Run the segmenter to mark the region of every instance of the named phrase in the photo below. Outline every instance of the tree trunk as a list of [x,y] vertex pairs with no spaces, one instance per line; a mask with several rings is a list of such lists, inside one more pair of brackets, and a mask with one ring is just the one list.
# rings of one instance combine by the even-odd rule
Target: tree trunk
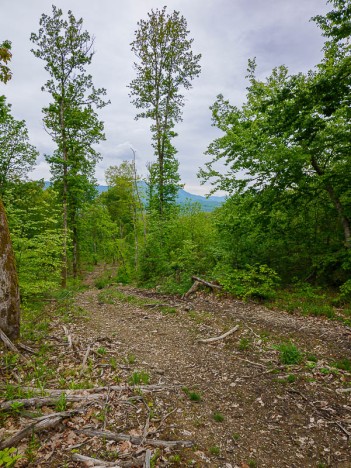
[[15,259],[10,238],[6,215],[4,207],[0,199],[0,327],[7,336],[12,340],[19,338],[20,328],[20,300],[17,273],[15,263]]

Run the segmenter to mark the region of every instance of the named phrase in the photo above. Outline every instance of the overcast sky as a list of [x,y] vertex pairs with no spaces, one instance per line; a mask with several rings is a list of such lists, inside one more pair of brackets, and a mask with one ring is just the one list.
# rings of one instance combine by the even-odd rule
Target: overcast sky
[[[284,64],[293,72],[306,71],[320,61],[323,41],[318,28],[309,19],[314,15],[324,13],[329,10],[323,0],[171,0],[167,1],[149,0],[63,0],[54,3],[66,13],[70,8],[77,19],[83,16],[85,29],[95,36],[95,54],[89,70],[96,86],[106,88],[111,104],[100,111],[100,117],[105,123],[106,141],[98,146],[104,159],[97,165],[96,176],[99,183],[105,184],[104,173],[106,168],[132,158],[131,147],[137,151],[137,166],[139,173],[146,175],[146,163],[154,159],[151,145],[150,122],[145,120],[134,121],[136,110],[129,101],[127,86],[134,77],[133,63],[134,59],[130,47],[139,18],[146,19],[147,11],[167,5],[169,11],[178,10],[187,19],[190,35],[194,38],[193,52],[202,54],[202,73],[193,83],[193,89],[187,91],[182,123],[175,128],[179,135],[173,142],[177,149],[181,176],[186,190],[199,194],[208,193],[209,188],[201,185],[196,176],[198,169],[206,160],[204,153],[208,145],[219,133],[211,124],[211,115],[209,107],[220,92],[233,104],[240,105],[245,98],[247,59],[257,57],[259,78],[267,76],[273,67]],[[40,152],[37,168],[34,172],[34,178],[50,179],[49,169],[43,155],[53,152],[54,145],[43,129],[41,108],[51,100],[49,94],[41,92],[41,87],[48,78],[42,61],[34,57],[30,50],[32,45],[29,39],[31,33],[39,30],[39,19],[42,13],[51,14],[51,2],[44,0],[14,0],[7,2],[0,0],[3,5],[0,21],[0,40],[12,40],[13,56],[11,67],[14,78],[6,85],[0,84],[0,94],[5,94],[15,117],[26,120],[32,142]]]

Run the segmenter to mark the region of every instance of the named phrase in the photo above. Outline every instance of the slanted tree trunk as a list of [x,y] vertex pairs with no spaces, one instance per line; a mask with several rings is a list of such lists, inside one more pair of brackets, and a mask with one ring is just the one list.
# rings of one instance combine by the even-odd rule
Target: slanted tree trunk
[[19,338],[20,326],[20,300],[18,282],[14,255],[11,242],[10,237],[5,210],[2,202],[0,199],[0,327],[7,336],[13,340]]

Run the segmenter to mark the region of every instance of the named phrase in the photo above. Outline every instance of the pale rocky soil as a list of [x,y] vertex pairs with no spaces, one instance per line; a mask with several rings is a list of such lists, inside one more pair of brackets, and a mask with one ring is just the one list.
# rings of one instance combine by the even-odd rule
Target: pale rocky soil
[[[112,338],[111,347],[119,358],[133,354],[137,359],[130,368],[149,372],[152,383],[164,383],[187,388],[201,394],[201,402],[191,402],[184,392],[178,391],[163,396],[166,405],[177,410],[168,418],[162,438],[194,440],[197,447],[191,452],[187,450],[182,455],[181,467],[193,460],[199,466],[224,467],[325,467],[351,467],[350,442],[347,435],[351,430],[351,393],[338,393],[340,389],[351,386],[350,375],[344,371],[332,372],[331,366],[336,359],[350,358],[350,330],[341,324],[315,318],[294,316],[283,312],[269,310],[261,306],[202,293],[188,300],[124,286],[113,285],[107,291],[107,296],[117,289],[125,294],[149,300],[156,299],[175,308],[175,314],[164,314],[156,307],[141,306],[114,299],[112,304],[105,303],[99,290],[92,287],[78,296],[77,303],[89,312],[91,319],[79,325],[76,331],[97,338],[102,336]],[[275,345],[291,339],[304,354],[313,354],[318,360],[315,368],[311,370],[305,362],[297,366],[281,366]],[[239,323],[239,330],[225,339],[211,344],[198,343],[197,339],[218,336]],[[213,415],[217,411],[224,417],[223,422],[215,422]],[[295,375],[295,382],[286,382],[289,375]],[[220,453],[214,456],[214,447],[219,447]]]
[[[46,379],[46,387],[53,389],[65,388],[66,395],[88,395],[83,389],[90,385],[108,387],[97,400],[68,404],[67,409],[82,407],[82,413],[65,419],[56,427],[37,436],[35,448],[29,453],[30,440],[22,440],[18,451],[25,456],[15,466],[71,468],[94,465],[75,461],[74,452],[111,462],[109,466],[130,466],[131,457],[144,456],[146,449],[151,450],[157,467],[170,466],[184,466],[233,468],[276,467],[351,467],[350,439],[351,431],[351,393],[344,390],[351,387],[351,374],[334,367],[336,360],[351,359],[351,333],[348,327],[333,321],[293,315],[207,292],[195,293],[189,300],[127,286],[113,284],[100,290],[94,286],[96,277],[104,272],[97,270],[86,279],[87,288],[66,304],[64,312],[60,303],[50,305],[51,323],[50,335],[43,342],[48,348],[46,365],[53,370]],[[38,374],[38,366],[30,362],[16,368],[10,365],[0,371],[0,378],[27,386],[27,373]],[[4,427],[0,429],[0,442],[28,425],[28,414],[4,415]],[[112,431],[142,438],[143,443],[115,442],[82,434],[81,429]],[[282,365],[277,345],[289,341],[293,342],[304,355],[299,365]],[[147,393],[131,386],[131,376],[137,372],[150,375],[150,384],[162,385],[161,391]],[[157,450],[143,438],[172,441],[192,441],[194,446]],[[224,339],[213,343],[202,343],[198,340],[218,336],[238,325],[238,330]],[[89,346],[90,352],[86,365],[82,370],[82,361]],[[56,411],[53,407],[42,407],[41,415]],[[189,398],[189,392],[193,392],[202,399],[196,402]],[[126,386],[120,391],[109,389],[111,385]],[[33,376],[32,385],[38,385],[39,378]],[[38,348],[36,343],[27,343]]]

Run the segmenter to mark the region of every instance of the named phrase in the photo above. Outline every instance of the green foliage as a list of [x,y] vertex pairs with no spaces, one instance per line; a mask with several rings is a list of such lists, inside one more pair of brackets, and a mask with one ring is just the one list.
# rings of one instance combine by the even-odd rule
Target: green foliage
[[66,411],[67,407],[67,398],[65,393],[61,393],[59,398],[55,406],[55,408],[57,412],[61,412]]
[[29,142],[28,131],[24,121],[18,121],[10,114],[10,107],[8,104],[3,110],[2,117],[0,120],[0,196],[3,197],[8,187],[9,183],[17,182],[22,179],[26,178],[28,172],[32,170],[35,164],[36,159],[39,153],[35,149]]
[[17,454],[17,449],[13,447],[9,448],[6,448],[2,450],[0,450],[0,467],[9,468],[14,467],[17,461],[24,457],[21,457],[23,456]]
[[191,401],[196,402],[200,402],[202,398],[199,392],[189,390],[187,387],[183,387],[182,389],[184,392],[188,397]]
[[150,286],[159,285],[162,291],[169,293],[183,293],[189,289],[192,283],[191,275],[205,275],[214,264],[213,247],[215,240],[215,232],[210,213],[202,213],[196,205],[188,205],[180,213],[175,210],[172,218],[165,220],[151,219],[146,240],[141,253],[138,278],[140,284]]
[[280,360],[282,364],[287,365],[292,365],[301,363],[302,359],[303,359],[303,355],[299,349],[292,343],[291,342],[287,342],[285,343],[281,343],[281,344],[277,346],[277,348],[280,353]]
[[[307,73],[292,74],[283,66],[275,68],[264,81],[257,78],[255,60],[249,60],[248,71],[249,84],[246,102],[240,109],[232,105],[220,94],[212,107],[213,124],[223,133],[209,145],[207,153],[211,159],[200,172],[203,181],[211,180],[215,187],[229,191],[231,197],[220,211],[217,220],[221,238],[218,248],[219,260],[224,259],[236,269],[242,269],[248,264],[266,264],[278,273],[285,282],[290,282],[292,277],[338,285],[348,280],[351,269],[348,252],[351,245],[350,175],[349,138],[350,115],[348,103],[350,97],[351,71],[351,45],[345,38],[349,29],[351,14],[348,2],[336,1],[331,3],[335,9],[324,17],[320,16],[314,18],[327,39],[321,63]],[[222,173],[217,170],[218,162],[226,164],[226,171]]]
[[129,380],[129,383],[132,385],[139,385],[143,384],[145,385],[149,384],[150,380],[150,375],[147,373],[143,371],[134,371]]
[[351,300],[351,279],[350,279],[340,286],[340,298],[342,301],[346,301],[350,302]]
[[343,371],[351,372],[351,363],[350,359],[345,358],[335,362],[335,367],[338,369],[345,370]]
[[275,291],[279,284],[280,279],[276,272],[266,265],[255,265],[253,266],[247,265],[245,269],[240,270],[236,270],[229,267],[224,268],[220,265],[215,268],[214,275],[223,286],[224,290],[234,295],[245,299],[249,298],[264,299],[270,298],[274,295]]
[[12,75],[12,73],[10,69],[7,65],[11,60],[12,56],[11,49],[11,42],[7,40],[6,40],[1,43],[0,44],[0,81],[4,83],[6,83],[11,79]]

